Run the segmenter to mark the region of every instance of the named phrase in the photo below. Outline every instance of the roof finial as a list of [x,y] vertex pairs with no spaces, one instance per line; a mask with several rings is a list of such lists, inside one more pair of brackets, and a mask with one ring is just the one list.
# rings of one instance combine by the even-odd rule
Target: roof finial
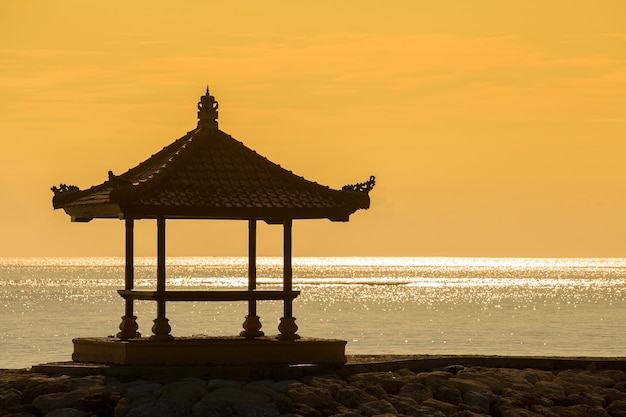
[[205,127],[218,128],[218,123],[217,121],[218,117],[218,102],[216,101],[214,96],[210,95],[209,91],[209,87],[207,84],[206,94],[200,98],[200,102],[198,104],[198,127]]

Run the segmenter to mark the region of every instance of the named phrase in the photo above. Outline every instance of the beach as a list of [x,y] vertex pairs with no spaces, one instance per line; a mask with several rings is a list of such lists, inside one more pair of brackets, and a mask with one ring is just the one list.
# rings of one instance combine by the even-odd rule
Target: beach
[[159,416],[404,416],[462,417],[491,415],[505,417],[528,416],[626,416],[626,360],[591,358],[527,358],[470,356],[462,357],[408,357],[373,355],[349,356],[345,366],[276,368],[257,366],[248,368],[236,367],[209,367],[206,376],[197,375],[198,368],[189,376],[168,374],[166,367],[161,369],[161,378],[139,378],[126,375],[107,375],[106,367],[91,367],[85,364],[82,375],[75,363],[71,375],[58,372],[69,367],[67,363],[27,369],[0,371],[0,415],[61,417],[108,416],[120,417]]

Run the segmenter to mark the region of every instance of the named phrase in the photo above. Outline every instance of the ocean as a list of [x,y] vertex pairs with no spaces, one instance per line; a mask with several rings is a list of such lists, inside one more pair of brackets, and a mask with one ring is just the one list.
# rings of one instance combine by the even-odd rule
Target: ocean
[[[626,356],[626,258],[600,259],[484,258],[436,258],[354,257],[350,258],[293,258],[293,287],[302,293],[293,303],[300,336],[344,339],[348,341],[346,354],[463,354],[553,356]],[[116,334],[124,308],[123,300],[116,291],[124,286],[124,260],[120,258],[0,258],[0,368],[24,368],[41,363],[71,360],[73,337],[99,337]],[[167,289],[244,289],[247,285],[247,259],[236,257],[167,258]],[[173,336],[208,335],[237,335],[247,311],[246,302],[171,302],[167,310]],[[257,260],[258,289],[281,289],[282,259],[269,257]],[[282,301],[263,301],[258,303],[258,312],[266,335],[278,334],[277,326],[282,313]],[[156,261],[151,258],[136,258],[135,263],[135,289],[155,289]],[[135,308],[141,333],[148,337],[156,312],[156,302],[139,301]]]

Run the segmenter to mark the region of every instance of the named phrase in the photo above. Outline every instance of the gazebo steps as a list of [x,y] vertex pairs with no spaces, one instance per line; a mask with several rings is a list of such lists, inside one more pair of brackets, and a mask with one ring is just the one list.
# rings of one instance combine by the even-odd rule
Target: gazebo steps
[[73,339],[74,346],[73,361],[78,362],[124,365],[177,365],[181,366],[223,364],[233,365],[254,364],[314,364],[337,365],[346,363],[345,348],[347,341],[332,339],[302,338],[297,340],[278,340],[274,337],[266,336],[252,339],[236,336],[224,336],[222,337],[177,337],[170,340],[151,340],[144,338],[125,340],[107,337],[81,338]]

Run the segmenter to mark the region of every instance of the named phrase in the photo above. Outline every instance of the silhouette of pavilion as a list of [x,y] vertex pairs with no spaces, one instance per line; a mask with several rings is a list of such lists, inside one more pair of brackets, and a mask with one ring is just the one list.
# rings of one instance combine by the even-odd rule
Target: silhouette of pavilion
[[[156,342],[174,340],[166,314],[166,303],[177,301],[248,301],[248,311],[240,337],[247,339],[260,339],[264,336],[256,309],[257,300],[283,300],[284,314],[278,327],[279,333],[276,339],[280,341],[295,341],[300,339],[291,304],[300,293],[292,289],[292,224],[295,219],[328,219],[332,221],[347,221],[356,210],[369,208],[370,201],[368,193],[374,186],[374,177],[363,183],[345,186],[340,190],[335,190],[300,177],[261,156],[218,128],[218,104],[208,90],[198,104],[198,127],[120,176],[109,171],[107,181],[84,190],[72,185],[63,184],[54,188],[53,208],[61,208],[76,222],[87,222],[96,218],[124,219],[126,234],[125,287],[117,292],[125,299],[125,311],[117,337],[118,341],[142,340],[134,313],[134,300],[151,300],[157,302],[157,314],[149,340]],[[165,226],[168,219],[214,219],[243,220],[248,222],[249,248],[248,288],[244,290],[214,291],[171,291],[166,288]],[[283,290],[258,290],[256,283],[256,227],[259,220],[272,224],[282,224],[284,232]],[[155,218],[157,226],[157,262],[156,291],[134,290],[134,220]],[[76,338],[74,360],[78,350]],[[92,356],[86,355],[89,360],[96,361]]]

